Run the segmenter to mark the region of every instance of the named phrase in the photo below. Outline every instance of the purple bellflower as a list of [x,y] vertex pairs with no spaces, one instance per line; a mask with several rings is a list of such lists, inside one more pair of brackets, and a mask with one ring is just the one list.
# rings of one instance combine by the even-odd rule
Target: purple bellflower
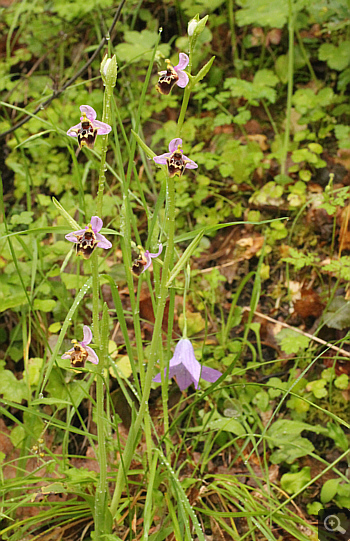
[[66,352],[62,355],[62,359],[70,359],[73,368],[81,368],[85,366],[85,362],[89,361],[95,364],[99,364],[99,359],[95,352],[87,345],[92,341],[92,331],[88,326],[84,325],[83,330],[84,338],[82,342],[77,342],[76,340],[72,340],[73,346],[70,350]]
[[149,268],[152,263],[152,259],[156,258],[162,253],[163,246],[160,242],[159,249],[157,253],[152,253],[148,251],[150,250],[143,251],[141,247],[139,246],[140,251],[140,255],[133,262],[131,270],[136,276],[140,276],[143,273]]
[[184,155],[181,148],[182,144],[182,138],[176,138],[171,140],[169,144],[169,152],[160,155],[153,158],[154,162],[160,165],[167,165],[168,171],[170,177],[180,176],[184,173],[185,169],[196,169],[199,165]]
[[159,73],[160,77],[158,82],[156,88],[159,93],[164,95],[168,95],[171,91],[175,84],[181,88],[185,88],[189,82],[189,78],[188,74],[184,71],[187,66],[189,62],[189,57],[184,53],[179,53],[179,62],[177,66],[173,66],[170,61],[171,60],[166,59],[167,66],[167,70],[161,71]]
[[87,105],[81,105],[80,110],[82,114],[80,118],[81,122],[77,125],[73,126],[67,131],[67,135],[73,137],[77,137],[78,141],[79,147],[86,146],[91,149],[93,148],[97,135],[103,135],[107,134],[112,130],[111,126],[103,122],[96,120],[96,113],[94,109]]
[[99,233],[103,225],[102,220],[97,216],[93,216],[91,219],[91,223],[84,229],[72,232],[65,236],[66,239],[71,242],[76,243],[76,247],[77,255],[82,255],[86,260],[90,257],[96,246],[101,248],[108,249],[112,247],[111,242],[107,240],[105,236]]
[[[212,368],[203,366],[199,363],[195,357],[194,350],[190,340],[182,338],[176,346],[173,357],[171,358],[169,368],[169,378],[175,377],[181,392],[193,383],[196,389],[198,389],[199,379],[203,379],[213,384],[222,375],[221,372]],[[155,382],[161,382],[161,372],[152,380]],[[166,377],[167,368],[164,371],[164,377]]]

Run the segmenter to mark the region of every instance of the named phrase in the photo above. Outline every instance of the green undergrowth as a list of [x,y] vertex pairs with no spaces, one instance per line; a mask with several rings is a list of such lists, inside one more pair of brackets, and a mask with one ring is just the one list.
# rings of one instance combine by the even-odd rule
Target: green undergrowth
[[[350,8],[348,0],[322,0],[312,3],[296,0],[209,0],[125,3],[115,28],[108,34],[116,8],[110,0],[14,2],[0,9],[1,72],[0,136],[28,114],[33,118],[2,139],[0,207],[0,392],[1,538],[8,541],[62,539],[101,541],[140,540],[144,541],[226,539],[242,540],[317,539],[317,515],[320,510],[350,508],[349,459],[349,353],[350,303],[347,285],[350,275],[348,156],[350,141],[348,90],[350,71],[348,23]],[[174,379],[152,382],[150,378],[166,367],[180,338],[190,339],[198,362],[223,374],[215,383],[201,379],[198,390],[192,385],[181,392]],[[94,148],[78,147],[66,131],[77,123],[80,105],[87,104],[113,128],[108,139],[98,135]],[[64,235],[84,228],[96,214],[104,220],[101,232],[113,244],[110,249],[97,248],[90,259],[79,258]],[[190,84],[184,89],[176,85],[169,95],[161,95],[154,89],[167,58],[176,67],[180,52],[190,53]],[[152,158],[167,151],[170,140],[181,137],[183,153],[199,165],[170,181],[166,165],[157,166]],[[93,326],[92,347],[102,359],[98,365],[88,363],[78,371],[63,354],[72,348],[71,339],[82,341],[84,326]],[[61,95],[36,113],[32,112],[83,67],[104,36],[108,38],[100,54]],[[106,52],[118,62],[118,77],[109,103],[110,84],[99,67]],[[146,250],[156,254],[162,241],[163,253],[153,259],[153,271],[135,277],[130,268],[142,263]],[[199,12],[202,26],[194,38],[187,35],[187,24]]]

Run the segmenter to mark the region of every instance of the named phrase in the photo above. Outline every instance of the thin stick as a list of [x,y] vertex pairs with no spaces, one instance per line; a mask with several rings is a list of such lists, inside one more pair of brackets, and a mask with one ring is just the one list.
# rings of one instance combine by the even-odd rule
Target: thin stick
[[[343,355],[343,356],[350,357],[350,353],[345,350],[338,347],[317,337],[310,334],[299,329],[300,328],[293,327],[287,324],[288,323],[281,322],[263,314],[257,311],[254,311],[254,314],[272,323],[277,324],[294,331],[307,337],[312,340],[333,350]],[[243,307],[243,311],[250,311],[250,307],[246,306],[247,307]]]
[[[51,96],[45,101],[38,106],[32,114],[25,117],[23,119],[6,131],[0,134],[0,139],[5,137],[23,125],[41,110],[48,105],[56,98],[60,96],[69,86],[75,82],[77,78],[81,76],[88,68],[92,63],[103,47],[107,40],[105,35],[101,41],[99,45],[95,51],[83,67],[59,90],[55,90]],[[107,35],[111,35],[114,28],[120,17],[122,9],[126,1],[127,0],[122,0],[115,14],[114,18],[110,27],[108,31]]]

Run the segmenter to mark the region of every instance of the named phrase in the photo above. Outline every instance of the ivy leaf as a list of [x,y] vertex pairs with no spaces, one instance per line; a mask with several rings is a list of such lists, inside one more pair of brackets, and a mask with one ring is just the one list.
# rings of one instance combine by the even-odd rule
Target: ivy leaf
[[332,44],[326,43],[322,44],[319,49],[319,60],[326,61],[329,67],[338,71],[341,71],[348,67],[350,63],[350,41],[343,41],[338,47]]

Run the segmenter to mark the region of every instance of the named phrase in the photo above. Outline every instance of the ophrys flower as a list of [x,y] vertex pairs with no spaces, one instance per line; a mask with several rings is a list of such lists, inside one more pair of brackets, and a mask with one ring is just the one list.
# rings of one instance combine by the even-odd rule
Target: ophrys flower
[[157,91],[162,94],[168,95],[174,86],[175,84],[181,88],[185,88],[189,81],[189,76],[184,70],[187,66],[189,62],[189,57],[184,53],[179,53],[179,62],[176,67],[171,64],[170,60],[166,59],[167,66],[167,70],[159,72],[160,77],[158,82],[156,86]]
[[103,225],[102,220],[97,216],[93,216],[91,219],[91,223],[84,229],[72,232],[65,236],[66,239],[71,242],[76,243],[76,249],[77,255],[82,255],[86,260],[90,257],[96,246],[101,248],[108,249],[112,246],[111,242],[107,240],[105,236],[99,233]]
[[103,122],[96,120],[96,113],[94,109],[87,105],[81,105],[80,110],[82,114],[80,118],[81,122],[77,125],[73,126],[67,131],[67,135],[78,138],[79,147],[86,146],[91,149],[93,148],[97,135],[102,135],[107,134],[112,130],[111,126]]
[[169,152],[155,157],[152,159],[158,164],[163,165],[167,165],[168,171],[170,177],[181,176],[186,169],[194,169],[199,166],[192,160],[183,154],[183,152],[181,148],[182,144],[182,139],[177,138],[172,140],[169,144]]
[[62,359],[70,359],[72,367],[77,368],[81,368],[85,366],[85,362],[88,361],[92,362],[94,364],[98,364],[99,360],[96,354],[88,345],[92,340],[92,331],[88,326],[84,325],[83,330],[84,338],[82,342],[77,342],[77,340],[72,340],[73,346],[70,350],[66,352],[62,355]]

